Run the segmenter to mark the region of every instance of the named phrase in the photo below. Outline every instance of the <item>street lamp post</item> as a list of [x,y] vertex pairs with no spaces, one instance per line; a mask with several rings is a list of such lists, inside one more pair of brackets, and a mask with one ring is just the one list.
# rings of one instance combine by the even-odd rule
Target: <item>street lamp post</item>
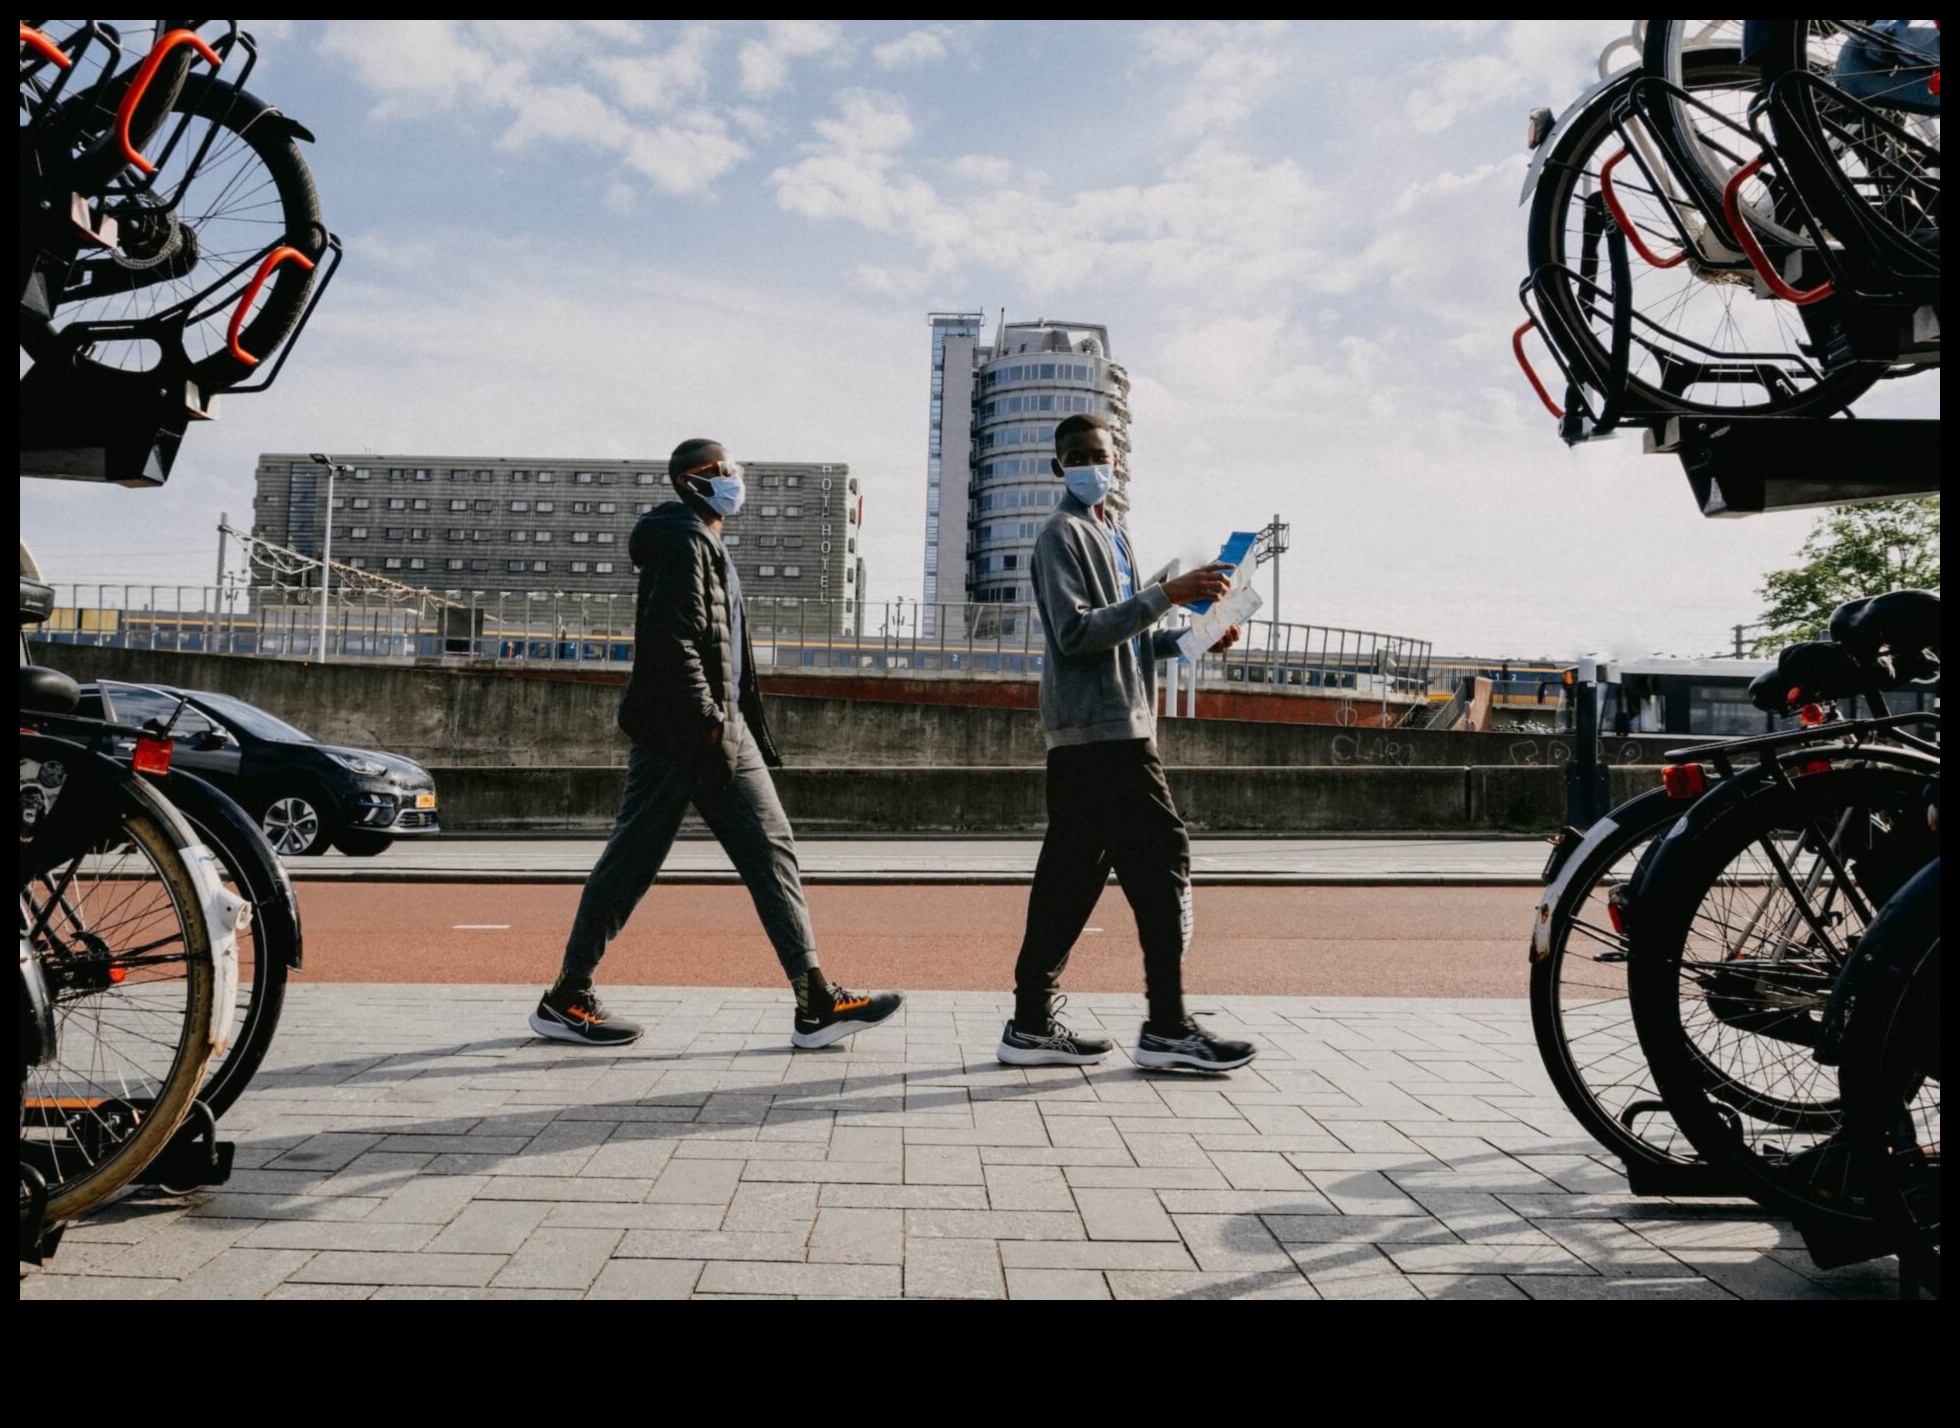
[[331,549],[335,479],[341,465],[332,461],[325,453],[311,453],[311,460],[327,469],[328,483],[323,520],[323,541],[321,561],[321,582],[319,620],[319,659],[324,663],[328,658],[329,597],[331,574]]

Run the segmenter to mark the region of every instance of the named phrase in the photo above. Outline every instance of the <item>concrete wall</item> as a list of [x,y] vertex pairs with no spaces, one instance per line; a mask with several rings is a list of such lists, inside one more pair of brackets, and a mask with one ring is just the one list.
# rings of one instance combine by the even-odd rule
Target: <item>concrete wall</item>
[[[559,671],[482,671],[293,661],[50,645],[37,657],[82,679],[109,678],[218,690],[257,704],[328,742],[383,748],[431,765],[556,766],[624,763],[626,744],[612,723],[619,692],[617,676]],[[1040,765],[1045,757],[1038,716],[1032,709],[922,703],[910,704],[766,694],[771,729],[788,762],[803,766],[995,767]],[[1331,767],[1557,766],[1569,759],[1570,741],[1562,736],[1382,729],[1208,718],[1161,720],[1158,743],[1167,766]],[[1652,764],[1679,736],[1604,740],[1603,754],[1613,764]]]
[[[384,748],[429,764],[442,797],[445,826],[455,831],[599,831],[613,818],[625,746],[612,726],[618,683],[563,673],[490,673],[51,646],[40,657],[82,679],[111,678],[220,690],[259,705],[330,742]],[[1523,833],[1549,831],[1564,821],[1566,741],[1549,736],[1401,731],[1217,720],[1165,720],[1159,740],[1179,807],[1194,830],[1223,833]],[[986,707],[874,703],[775,695],[767,698],[771,723],[790,766],[777,776],[784,805],[802,832],[1032,832],[1043,826],[1043,745],[1033,711]],[[1654,784],[1661,740],[1608,740],[1615,800]]]

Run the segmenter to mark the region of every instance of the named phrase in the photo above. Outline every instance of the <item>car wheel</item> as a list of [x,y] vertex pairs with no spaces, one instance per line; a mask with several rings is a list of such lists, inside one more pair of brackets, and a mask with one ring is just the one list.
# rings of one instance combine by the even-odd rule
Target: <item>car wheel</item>
[[260,826],[278,854],[307,856],[324,854],[329,844],[328,832],[319,806],[309,795],[291,795],[274,799],[263,814]]
[[359,857],[370,857],[380,854],[392,845],[395,840],[390,834],[351,830],[340,833],[333,838],[333,846],[345,855]]

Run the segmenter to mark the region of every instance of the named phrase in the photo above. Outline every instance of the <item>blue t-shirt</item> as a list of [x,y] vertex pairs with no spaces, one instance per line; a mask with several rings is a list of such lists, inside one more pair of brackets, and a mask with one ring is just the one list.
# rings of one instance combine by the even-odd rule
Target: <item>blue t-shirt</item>
[[[1125,602],[1133,598],[1137,591],[1132,560],[1125,535],[1112,521],[1110,527],[1111,540],[1115,551],[1120,595]],[[1142,660],[1140,640],[1133,636],[1130,642],[1134,653],[1141,664]]]

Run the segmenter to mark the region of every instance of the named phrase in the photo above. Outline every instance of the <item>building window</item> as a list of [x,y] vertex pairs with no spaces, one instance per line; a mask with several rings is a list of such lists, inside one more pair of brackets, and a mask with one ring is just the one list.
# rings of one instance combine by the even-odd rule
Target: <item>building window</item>
[[534,509],[536,513],[545,514],[554,512],[555,508],[555,502],[548,500],[541,500],[534,503]]
[[803,481],[802,475],[792,474],[784,477],[784,485],[787,487],[800,487]]
[[480,499],[473,502],[473,509],[478,512],[490,512],[493,508],[493,502],[487,499]]
[[411,557],[408,562],[408,568],[411,570],[425,570],[427,563],[424,557]]
[[730,548],[741,546],[742,541],[742,537],[738,535],[727,535],[723,537],[723,545]]
[[763,564],[758,567],[758,577],[773,577],[776,573],[776,567],[771,564]]
[[[338,510],[345,508],[347,502],[347,498],[339,496],[335,496],[331,503],[331,509]],[[276,504],[276,497],[274,502]]]
[[356,467],[354,473],[354,479],[358,481],[366,481],[371,479],[372,473],[370,468],[360,467]]
[[366,510],[371,509],[372,502],[370,497],[364,496],[356,496],[353,501],[353,508],[357,510]]
[[448,504],[448,509],[452,512],[463,512],[469,510],[470,502],[466,499],[451,499]]
[[507,572],[512,573],[521,573],[525,571],[526,567],[526,562],[518,559],[507,560],[506,567]]
[[573,543],[582,544],[589,543],[591,539],[591,533],[586,531],[573,531],[570,538]]
[[466,563],[464,559],[460,557],[454,557],[445,559],[445,568],[452,571],[460,571],[465,569]]
[[539,469],[536,473],[536,479],[539,483],[544,484],[552,483],[555,479],[555,472],[547,469]]
[[572,560],[569,565],[570,572],[576,574],[589,572],[589,562],[578,560]]
[[532,472],[529,469],[514,469],[510,474],[510,479],[514,482],[530,482]]
[[365,557],[356,556],[349,559],[348,564],[355,569],[364,569],[368,567],[368,562]]
[[430,508],[430,501],[426,498],[415,498],[412,503],[411,509],[418,511],[428,511]]
[[600,561],[595,564],[595,572],[601,574],[610,574],[614,573],[614,562],[610,561]]
[[598,504],[597,510],[599,514],[614,514],[617,510],[617,503],[610,501],[603,501]]
[[804,538],[799,535],[791,535],[782,537],[782,544],[786,547],[796,548],[802,546],[804,542]]
[[528,530],[521,530],[513,529],[508,532],[508,539],[513,542],[522,542],[528,540],[529,536]]
[[803,508],[799,505],[789,505],[784,508],[784,515],[787,517],[801,517],[803,513]]
[[348,533],[351,538],[356,539],[367,539],[369,536],[369,528],[362,526],[356,526],[351,528]]
[[642,486],[647,486],[655,484],[657,478],[656,473],[643,471],[635,474],[635,484]]
[[426,541],[428,538],[428,528],[417,527],[415,528],[410,528],[409,537],[410,541]]
[[431,478],[431,471],[427,468],[415,468],[413,474],[413,480],[420,482],[428,482]]
[[469,562],[469,569],[474,572],[487,572],[489,568],[489,561],[484,558],[472,558]]
[[401,557],[390,556],[383,559],[383,568],[387,570],[399,570],[403,568],[403,562]]
[[760,477],[760,485],[764,487],[777,487],[780,483],[781,478],[773,474],[767,474]]
[[592,503],[589,501],[574,501],[571,505],[571,511],[576,514],[589,514],[592,509]]
[[594,477],[594,473],[590,471],[578,471],[574,473],[574,482],[577,484],[592,484]]
[[793,578],[800,577],[801,573],[801,569],[799,565],[785,565],[782,569],[782,575],[786,578]]
[[397,541],[401,540],[405,538],[405,528],[394,527],[396,528],[387,528],[386,533],[386,538],[390,540]]
[[549,562],[542,560],[532,562],[531,569],[532,573],[544,574],[549,572]]
[[774,535],[765,534],[758,537],[758,544],[767,547],[777,545],[779,538]]
[[389,468],[388,473],[388,479],[392,481],[402,481],[407,479],[407,472],[405,468]]
[[779,508],[774,505],[763,505],[760,510],[760,515],[764,517],[773,517],[778,515]]
[[649,513],[653,508],[652,502],[642,502],[635,505],[635,513],[642,515]]
[[399,511],[407,509],[407,501],[403,498],[388,498],[386,502],[386,509],[393,511]]
[[598,531],[595,538],[597,544],[608,544],[615,543],[616,537],[616,533],[611,531]]
[[601,471],[598,475],[598,480],[599,484],[606,485],[616,484],[616,473],[612,471]]
[[453,482],[464,482],[469,480],[470,474],[468,470],[452,468],[448,472],[448,479]]
[[491,538],[491,532],[485,529],[474,529],[472,532],[472,541],[475,543],[488,543]]
[[553,538],[552,533],[548,530],[536,530],[534,534],[533,538],[536,543],[549,543]]
[[447,528],[446,537],[450,542],[460,542],[468,539],[468,531],[462,528]]
[[489,483],[493,480],[494,474],[492,470],[486,469],[476,469],[474,479],[476,483],[485,484]]
[[530,502],[523,500],[515,500],[510,503],[510,510],[515,513],[524,513],[530,511]]

